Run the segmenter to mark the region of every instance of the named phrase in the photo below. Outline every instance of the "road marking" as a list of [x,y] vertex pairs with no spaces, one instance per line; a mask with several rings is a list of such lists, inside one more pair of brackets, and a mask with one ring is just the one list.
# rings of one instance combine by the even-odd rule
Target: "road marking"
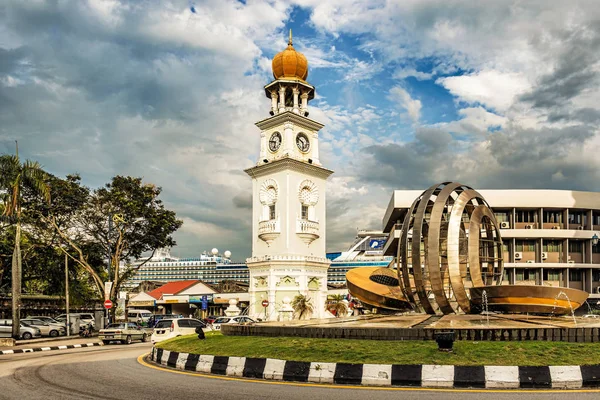
[[146,353],[139,356],[137,360],[140,365],[160,371],[178,374],[205,378],[261,384],[282,385],[311,387],[343,389],[362,390],[404,391],[450,392],[467,393],[600,393],[600,389],[574,389],[568,390],[546,389],[534,390],[536,389],[515,389],[505,390],[483,389],[461,389],[439,388],[428,388],[422,387],[418,388],[402,387],[384,387],[340,385],[324,384],[272,381],[244,378],[230,377],[187,371],[182,371],[169,368],[161,367],[149,363],[144,359],[151,354]]

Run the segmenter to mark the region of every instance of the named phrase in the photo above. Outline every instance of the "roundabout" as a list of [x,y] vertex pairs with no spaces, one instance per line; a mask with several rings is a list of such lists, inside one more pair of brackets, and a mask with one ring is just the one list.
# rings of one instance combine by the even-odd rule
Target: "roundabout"
[[128,346],[114,345],[57,352],[19,354],[4,356],[0,359],[0,399],[18,399],[22,400],[45,398],[80,399],[122,399],[175,398],[184,399],[193,398],[224,399],[254,398],[261,399],[346,399],[350,397],[366,396],[370,399],[388,399],[400,392],[405,399],[438,398],[443,393],[444,398],[454,400],[487,398],[492,399],[514,399],[526,393],[529,399],[563,399],[576,393],[582,399],[598,398],[598,390],[517,390],[459,389],[387,387],[371,387],[337,384],[323,384],[271,381],[203,374],[160,367],[144,360],[144,356],[151,352],[150,344],[141,343]]

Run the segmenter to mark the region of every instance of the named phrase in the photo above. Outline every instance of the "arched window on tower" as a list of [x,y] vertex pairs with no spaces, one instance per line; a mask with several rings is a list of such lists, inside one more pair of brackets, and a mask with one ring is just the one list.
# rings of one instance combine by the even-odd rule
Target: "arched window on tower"
[[275,204],[271,204],[270,206],[269,204],[269,220],[273,220],[276,219],[276,209]]

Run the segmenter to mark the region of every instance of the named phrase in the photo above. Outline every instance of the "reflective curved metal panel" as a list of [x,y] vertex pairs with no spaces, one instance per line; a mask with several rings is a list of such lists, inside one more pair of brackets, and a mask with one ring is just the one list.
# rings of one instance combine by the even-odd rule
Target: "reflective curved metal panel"
[[[470,300],[465,282],[477,287],[501,279],[502,265],[502,248],[499,228],[493,214],[480,194],[471,188],[460,183],[445,182],[432,186],[421,194],[413,203],[405,217],[397,253],[399,282],[406,299],[413,304],[416,310],[422,309],[432,315],[438,307],[442,313],[447,314],[457,311],[453,303],[465,312],[470,312]],[[432,292],[435,303],[429,298]],[[485,255],[484,260],[480,256],[480,251]],[[485,237],[481,236],[481,231],[485,231]]]

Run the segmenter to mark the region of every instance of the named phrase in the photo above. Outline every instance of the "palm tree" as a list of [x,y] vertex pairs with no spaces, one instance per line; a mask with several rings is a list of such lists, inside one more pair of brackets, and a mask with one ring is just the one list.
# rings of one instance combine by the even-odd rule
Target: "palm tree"
[[330,310],[335,312],[336,317],[342,317],[347,315],[348,311],[348,307],[345,301],[346,297],[340,294],[336,295],[329,296],[333,303],[328,304],[327,308]]
[[314,308],[309,297],[301,294],[295,296],[291,304],[294,311],[295,315],[298,315],[298,319],[302,319],[303,316],[310,316],[313,312]]
[[15,241],[12,259],[12,337],[19,337],[20,319],[22,265],[21,242],[21,216],[22,212],[21,201],[21,193],[24,187],[30,188],[41,195],[48,201],[50,197],[50,189],[46,182],[47,173],[41,167],[38,162],[33,162],[28,160],[21,164],[18,153],[18,142],[16,148],[16,152],[15,156],[7,155],[0,156],[0,182],[3,193],[4,206],[3,217],[4,217],[15,223]]

